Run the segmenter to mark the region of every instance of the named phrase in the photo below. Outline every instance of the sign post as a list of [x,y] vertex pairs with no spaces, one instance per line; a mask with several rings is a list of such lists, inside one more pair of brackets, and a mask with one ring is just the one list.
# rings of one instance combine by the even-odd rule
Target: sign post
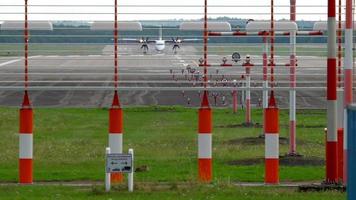
[[127,173],[128,175],[128,188],[129,192],[133,192],[133,188],[134,184],[133,179],[134,176],[133,163],[134,156],[133,149],[129,149],[129,153],[127,154],[111,153],[111,152],[110,148],[106,148],[106,171],[105,184],[106,192],[109,192],[111,188],[111,173]]

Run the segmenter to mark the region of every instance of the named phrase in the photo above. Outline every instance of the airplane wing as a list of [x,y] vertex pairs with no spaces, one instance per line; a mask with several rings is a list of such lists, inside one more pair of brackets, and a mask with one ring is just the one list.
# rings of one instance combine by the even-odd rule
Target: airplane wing
[[176,38],[171,38],[170,40],[166,40],[166,43],[174,43],[178,44],[188,42],[193,42],[204,41],[201,39],[194,38],[190,39],[187,38],[187,39],[182,38],[184,39]]
[[141,43],[155,43],[155,41],[153,40],[149,40],[147,37],[146,39],[142,38],[138,39],[139,38],[120,38],[122,39],[117,39],[122,42],[126,42]]

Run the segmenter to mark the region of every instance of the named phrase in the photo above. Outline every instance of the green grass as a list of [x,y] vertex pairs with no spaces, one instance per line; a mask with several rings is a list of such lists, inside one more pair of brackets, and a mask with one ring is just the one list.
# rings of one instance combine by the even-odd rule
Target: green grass
[[[263,163],[252,166],[232,166],[227,164],[228,161],[250,158],[262,158],[264,154],[264,145],[231,145],[226,142],[238,138],[258,136],[262,132],[261,128],[226,128],[226,126],[243,123],[244,113],[233,114],[230,109],[214,109],[213,151],[214,163],[214,184],[207,186],[196,184],[197,170],[197,110],[193,109],[177,107],[133,107],[124,109],[125,128],[124,143],[124,150],[135,148],[135,166],[146,165],[150,168],[148,172],[135,173],[135,179],[138,184],[137,193],[129,194],[123,189],[115,190],[109,194],[105,194],[101,185],[89,187],[45,186],[0,186],[0,199],[108,199],[112,198],[129,199],[263,199],[298,199],[345,199],[344,194],[335,192],[315,193],[300,193],[295,190],[275,187],[257,188],[246,188],[234,186],[230,183],[235,181],[254,182],[263,182],[264,172]],[[104,154],[108,136],[108,109],[75,109],[71,108],[59,109],[35,108],[34,159],[35,166],[34,173],[35,181],[103,181],[104,175]],[[18,174],[18,110],[14,108],[0,108],[0,182],[16,182]],[[325,110],[301,110],[297,113],[299,126],[298,130],[299,152],[307,157],[311,156],[323,158],[324,154],[324,144]],[[295,167],[281,166],[280,175],[282,181],[323,181],[325,170],[324,166],[305,166]],[[281,121],[281,136],[288,137],[288,110],[282,110],[280,115]],[[171,184],[170,188],[160,189],[150,186],[145,186],[145,183],[159,184],[162,182]],[[253,118],[255,122],[261,123],[262,110],[253,110]],[[281,155],[287,153],[288,145],[281,145]],[[186,183],[189,187],[181,188],[175,184]]]
[[[34,153],[35,165],[35,179],[39,181],[64,180],[102,180],[104,171],[104,154],[108,136],[108,111],[104,109],[35,109]],[[167,108],[152,107],[147,108],[125,108],[125,122],[124,149],[134,148],[136,156],[136,166],[146,165],[150,168],[149,172],[137,173],[137,181],[195,181],[197,176],[197,140],[197,111],[193,109],[186,109],[177,107]],[[215,109],[214,114],[214,125],[213,138],[214,176],[216,180],[226,180],[256,182],[262,182],[264,174],[263,165],[245,166],[232,166],[227,164],[228,161],[250,158],[264,158],[264,145],[228,145],[227,141],[239,138],[257,136],[262,133],[261,128],[227,128],[223,126],[242,123],[245,115],[241,112],[235,116],[229,109]],[[0,113],[0,148],[0,173],[1,181],[17,181],[18,127],[18,110],[11,108],[1,108]],[[298,113],[298,121],[300,125],[318,127],[316,128],[298,128],[298,140],[303,143],[298,146],[299,152],[306,156],[324,157],[324,140],[323,127],[325,127],[325,111],[303,111]],[[295,167],[281,166],[281,181],[297,181],[322,180],[324,176],[324,167]],[[288,111],[281,111],[281,136],[288,137]],[[261,123],[261,110],[253,110],[253,117],[254,121]],[[288,145],[281,145],[281,154],[287,153]]]
[[[30,44],[29,47],[29,54],[30,56],[41,55],[98,55],[102,54],[102,51],[105,46],[106,45],[98,44]],[[22,56],[24,51],[24,47],[23,44],[3,44],[1,45],[0,46],[0,56]]]

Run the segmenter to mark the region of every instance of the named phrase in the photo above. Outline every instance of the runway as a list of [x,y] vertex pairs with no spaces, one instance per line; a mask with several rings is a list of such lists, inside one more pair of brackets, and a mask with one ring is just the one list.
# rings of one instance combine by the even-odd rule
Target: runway
[[[194,81],[195,77],[185,71],[188,65],[201,73],[203,69],[197,66],[202,55],[195,47],[187,45],[181,47],[178,54],[174,54],[168,45],[165,51],[158,54],[154,50],[143,56],[138,45],[121,45],[119,49],[119,74],[120,86],[131,87],[168,87],[179,86],[192,87],[200,85]],[[29,60],[30,86],[112,86],[114,67],[112,51],[114,47],[107,45],[102,50],[102,54],[96,55],[39,55],[31,56]],[[30,91],[31,102],[36,107],[109,107],[112,100],[113,91]],[[178,105],[192,107],[198,107],[200,101],[198,92],[156,91],[122,91],[119,96],[123,106],[151,105]],[[320,57],[305,56],[298,57],[297,78],[299,87],[313,86],[322,87],[326,85],[326,59]],[[0,57],[0,86],[22,86],[23,77],[24,61],[22,57]],[[326,108],[325,91],[297,91],[297,108]],[[245,70],[241,67],[221,67],[215,65],[209,68],[209,76],[211,83],[218,82],[225,78],[229,81],[236,80],[242,83],[241,76]],[[21,106],[23,91],[0,91],[0,106]],[[213,96],[210,97],[212,106],[221,107],[231,107],[231,91],[218,92],[216,105]],[[289,67],[279,65],[275,70],[278,86],[289,86]],[[262,66],[257,66],[252,68],[252,86],[260,86],[262,79]],[[289,98],[288,92],[277,92],[278,103],[281,108],[288,108]],[[219,64],[224,56],[230,59],[230,55],[212,55],[208,55],[210,64]],[[252,91],[252,105],[258,108],[262,91]],[[276,63],[289,63],[289,57],[276,57]],[[252,55],[252,63],[262,63],[261,55]],[[239,92],[239,103],[243,102],[241,98],[241,92]]]

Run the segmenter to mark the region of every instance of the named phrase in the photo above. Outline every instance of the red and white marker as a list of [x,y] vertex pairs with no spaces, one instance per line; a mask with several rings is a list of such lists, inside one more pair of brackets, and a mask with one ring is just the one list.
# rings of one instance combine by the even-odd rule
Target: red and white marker
[[[345,47],[344,70],[344,119],[347,119],[346,115],[347,113],[347,106],[351,104],[353,100],[353,44],[353,5],[353,0],[346,0],[346,19],[345,42]],[[348,142],[347,139],[347,120],[344,120],[344,143],[343,141],[344,147],[344,164],[343,169],[344,167],[344,173],[343,178],[345,185],[347,181],[347,145]]]
[[[119,98],[117,92],[115,92],[112,106],[109,111],[109,145],[111,153],[122,153],[123,151],[123,112],[121,107],[120,106]],[[111,183],[119,183],[123,181],[123,174],[121,173],[112,173],[111,176]]]
[[268,108],[265,109],[265,115],[266,117],[264,121],[265,141],[265,184],[279,184],[279,110],[276,103],[273,91],[272,90]]
[[338,182],[338,165],[337,134],[337,75],[336,42],[336,4],[335,0],[328,0],[328,49],[327,72],[327,134],[326,157],[326,183],[332,184]]
[[208,93],[206,90],[203,95],[201,106],[199,110],[199,117],[198,144],[198,164],[199,180],[202,182],[211,182],[212,180],[212,124],[212,111],[209,104],[208,97]]
[[22,107],[19,114],[19,127],[20,125],[19,132],[19,184],[33,184],[33,113],[27,91],[25,91],[24,99],[23,100]]

